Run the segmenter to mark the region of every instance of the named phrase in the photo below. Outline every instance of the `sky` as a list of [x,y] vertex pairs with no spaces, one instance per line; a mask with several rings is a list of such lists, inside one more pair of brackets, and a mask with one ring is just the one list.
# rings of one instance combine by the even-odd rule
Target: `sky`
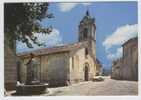
[[[131,2],[99,2],[79,3],[50,3],[49,7],[49,11],[51,14],[52,12],[55,17],[51,19],[43,19],[41,23],[42,27],[47,27],[51,25],[53,27],[53,31],[49,35],[39,34],[35,34],[38,38],[39,42],[40,42],[44,43],[47,47],[64,45],[72,43],[78,42],[78,27],[79,23],[85,15],[87,10],[89,10],[90,16],[94,17],[96,20],[96,55],[97,57],[105,68],[111,68],[111,64],[113,60],[120,58],[122,55],[122,49],[121,45],[125,42],[131,38],[136,37],[138,33],[138,28],[137,30],[138,25],[137,2]],[[45,48],[43,47],[38,47],[37,45],[33,44],[34,49],[31,49],[27,48],[25,44],[22,43],[17,41],[17,52],[22,52],[29,51],[41,48]]]

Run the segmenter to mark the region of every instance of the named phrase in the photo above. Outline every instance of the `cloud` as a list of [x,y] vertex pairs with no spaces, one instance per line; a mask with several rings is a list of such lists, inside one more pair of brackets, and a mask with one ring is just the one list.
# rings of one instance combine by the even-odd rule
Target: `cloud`
[[122,57],[123,51],[122,47],[118,48],[117,47],[116,53],[108,53],[107,57],[108,59],[113,61],[114,60],[118,59],[118,58]]
[[28,48],[25,43],[19,42],[21,41],[16,41],[16,51],[19,52],[31,51],[36,49],[48,47],[53,46],[62,45],[62,38],[59,31],[57,29],[53,29],[53,31],[49,34],[35,33],[34,35],[38,38],[38,42],[40,43],[44,43],[45,46],[39,46],[35,44],[30,40],[29,40],[32,44],[33,48]]
[[[136,24],[132,25],[128,25],[122,26],[118,28],[114,31],[112,35],[109,36],[104,40],[103,45],[105,48],[107,54],[107,58],[110,60],[116,60],[116,59],[121,57],[122,55],[122,51],[123,53],[121,45],[131,38],[136,37],[138,33],[138,25]],[[117,52],[111,53],[109,49],[114,49],[113,48],[117,50],[115,51]],[[113,46],[117,46],[115,47]],[[120,45],[120,49],[119,47]],[[118,46],[118,49],[117,47]]]
[[113,34],[109,36],[104,40],[103,45],[106,49],[108,49],[115,45],[121,45],[122,44],[131,38],[137,36],[138,32],[138,27],[137,29],[138,25],[136,24],[132,25],[128,25],[122,26],[116,29],[116,30]]
[[81,4],[85,6],[91,5],[91,3],[59,3],[59,5],[58,5],[60,10],[63,12],[67,12],[70,11],[78,5]]

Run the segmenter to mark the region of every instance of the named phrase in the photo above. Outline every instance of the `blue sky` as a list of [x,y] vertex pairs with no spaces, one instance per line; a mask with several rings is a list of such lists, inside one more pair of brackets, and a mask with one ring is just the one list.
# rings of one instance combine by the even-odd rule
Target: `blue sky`
[[[121,44],[122,44],[129,39],[136,36],[137,34],[138,19],[137,16],[137,2],[96,2],[90,3],[92,2],[88,3],[51,3],[49,7],[49,12],[53,13],[55,17],[56,18],[50,19],[43,19],[41,23],[43,27],[46,27],[52,25],[54,29],[52,33],[52,36],[51,34],[45,37],[46,36],[38,36],[40,41],[42,41],[46,43],[46,45],[50,46],[54,46],[58,45],[67,44],[73,43],[78,41],[78,27],[79,23],[84,16],[86,12],[87,8],[89,10],[91,17],[95,17],[97,30],[96,31],[96,53],[97,57],[106,68],[107,66],[107,68],[111,66],[111,61],[115,59],[116,59],[122,55],[122,51]],[[33,49],[29,49],[23,44],[18,42],[17,45],[17,52],[20,52],[32,50]],[[41,48],[36,46],[35,47],[34,49]]]

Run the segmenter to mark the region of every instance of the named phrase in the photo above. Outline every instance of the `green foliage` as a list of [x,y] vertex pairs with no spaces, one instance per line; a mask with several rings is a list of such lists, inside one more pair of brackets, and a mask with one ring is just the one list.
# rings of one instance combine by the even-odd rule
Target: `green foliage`
[[48,14],[48,8],[49,4],[47,3],[5,3],[4,6],[4,31],[6,39],[5,41],[7,41],[12,45],[14,40],[23,41],[21,42],[26,43],[29,48],[32,48],[32,44],[29,42],[29,38],[34,43],[40,46],[40,45],[43,45],[39,43],[38,44],[37,37],[34,36],[34,33],[50,33],[52,29],[52,27],[44,28],[40,25],[40,22],[45,18],[53,18],[53,14]]

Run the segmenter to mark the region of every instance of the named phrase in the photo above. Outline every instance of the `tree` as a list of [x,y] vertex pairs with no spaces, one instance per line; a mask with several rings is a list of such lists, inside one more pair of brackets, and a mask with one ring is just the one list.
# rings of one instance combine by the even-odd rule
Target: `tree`
[[49,4],[47,3],[5,3],[4,6],[4,29],[5,37],[6,37],[5,41],[7,41],[10,46],[10,47],[14,47],[14,45],[13,41],[17,40],[19,41],[23,41],[21,42],[26,43],[27,47],[32,48],[32,44],[29,41],[29,39],[34,43],[40,46],[41,45],[43,44],[39,43],[38,44],[37,37],[34,36],[34,33],[50,33],[52,29],[52,27],[45,28],[40,25],[40,22],[45,18],[53,18],[53,14],[49,14],[48,12],[48,8]]

